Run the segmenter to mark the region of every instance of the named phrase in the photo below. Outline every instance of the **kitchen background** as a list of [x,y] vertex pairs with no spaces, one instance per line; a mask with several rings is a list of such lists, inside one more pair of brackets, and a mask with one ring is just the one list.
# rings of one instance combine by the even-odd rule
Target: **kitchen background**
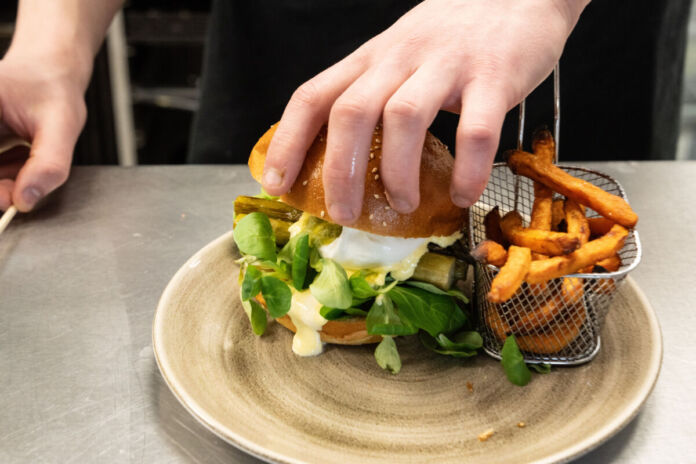
[[[112,25],[105,43],[96,59],[93,78],[86,95],[89,118],[76,147],[74,164],[154,164],[181,163],[185,160],[191,123],[198,103],[198,87],[210,1],[188,0],[140,0],[127,3],[123,12]],[[692,7],[685,62],[681,130],[675,159],[696,159],[696,13]],[[4,53],[11,39],[16,11],[15,2],[4,2],[0,7],[0,56]]]

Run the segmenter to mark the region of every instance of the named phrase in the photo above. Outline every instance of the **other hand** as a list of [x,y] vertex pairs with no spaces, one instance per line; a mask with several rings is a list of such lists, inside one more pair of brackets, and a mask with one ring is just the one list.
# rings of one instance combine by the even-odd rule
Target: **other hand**
[[32,144],[28,157],[11,158],[0,156],[0,210],[6,210],[12,203],[22,212],[30,211],[39,200],[64,183],[69,174],[74,146],[86,119],[86,109],[83,96],[84,83],[72,76],[62,60],[44,60],[34,57],[17,55],[0,60],[0,124]]

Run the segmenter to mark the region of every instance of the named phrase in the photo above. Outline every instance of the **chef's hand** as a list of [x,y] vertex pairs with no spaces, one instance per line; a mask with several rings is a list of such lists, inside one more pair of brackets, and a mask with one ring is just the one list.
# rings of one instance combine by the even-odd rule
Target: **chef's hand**
[[62,184],[68,176],[75,143],[86,119],[86,109],[83,96],[88,84],[92,70],[92,63],[112,19],[125,0],[50,0],[19,0],[17,18],[11,46],[0,63],[0,125],[0,132],[5,132],[5,127],[32,144],[29,158],[11,159],[0,154],[0,210],[5,210],[12,203],[21,211],[30,211],[40,199]]
[[33,143],[28,157],[10,158],[0,153],[0,211],[5,211],[12,203],[21,211],[29,211],[42,198],[65,182],[69,173],[74,146],[85,121],[86,111],[83,95],[84,87],[59,62],[54,66],[48,61],[37,62],[34,58],[10,57],[0,61],[0,123],[23,139]]
[[486,186],[505,114],[544,80],[560,57],[566,40],[588,0],[427,0],[415,7],[384,32],[373,38],[347,57],[300,86],[287,105],[269,149],[264,169],[263,186],[267,192],[277,195],[288,191],[297,176],[307,150],[322,125],[328,120],[328,141],[323,176],[327,210],[334,221],[348,225],[358,218],[361,210],[365,173],[373,129],[381,118],[383,126],[382,157],[380,171],[392,207],[399,212],[412,212],[419,204],[418,180],[420,157],[426,131],[440,109],[461,113],[456,138],[456,158],[449,193],[457,205],[467,207],[475,202]]

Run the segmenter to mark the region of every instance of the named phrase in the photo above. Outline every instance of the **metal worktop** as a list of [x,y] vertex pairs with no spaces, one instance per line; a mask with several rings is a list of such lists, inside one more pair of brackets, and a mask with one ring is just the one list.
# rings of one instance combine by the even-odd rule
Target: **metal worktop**
[[[173,274],[194,252],[231,228],[234,197],[259,191],[244,166],[171,166],[130,168],[76,167],[67,185],[52,195],[36,213],[18,216],[0,238],[0,462],[38,463],[43,462],[77,463],[110,462],[154,463],[171,462],[257,462],[210,433],[188,414],[169,391],[157,369],[151,345],[151,324],[159,296]],[[696,162],[586,163],[613,176],[623,184],[638,215],[643,249],[642,264],[631,274],[653,305],[664,335],[664,359],[660,379],[640,414],[623,431],[577,462],[622,463],[695,462],[696,446],[696,266]]]

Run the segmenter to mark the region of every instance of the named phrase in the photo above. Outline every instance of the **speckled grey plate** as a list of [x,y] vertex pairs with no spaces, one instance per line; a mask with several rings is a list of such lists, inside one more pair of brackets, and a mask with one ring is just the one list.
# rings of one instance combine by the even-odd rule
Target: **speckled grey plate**
[[[228,442],[264,460],[282,462],[401,462],[405,461],[506,463],[513,462],[562,462],[581,455],[611,437],[634,417],[655,384],[661,363],[662,345],[658,323],[648,301],[629,277],[614,301],[602,332],[602,350],[592,363],[574,368],[556,368],[550,375],[536,375],[526,388],[515,387],[506,380],[498,362],[483,355],[469,361],[450,359],[429,353],[413,337],[397,340],[404,367],[397,377],[384,372],[375,364],[371,347],[328,347],[322,356],[300,359],[291,352],[291,333],[274,323],[263,337],[254,336],[238,300],[236,249],[230,232],[199,251],[176,274],[163,293],[155,316],[153,332],[154,348],[160,370],[174,394],[201,423]],[[490,428],[496,432],[486,442],[479,442],[476,436]]]

